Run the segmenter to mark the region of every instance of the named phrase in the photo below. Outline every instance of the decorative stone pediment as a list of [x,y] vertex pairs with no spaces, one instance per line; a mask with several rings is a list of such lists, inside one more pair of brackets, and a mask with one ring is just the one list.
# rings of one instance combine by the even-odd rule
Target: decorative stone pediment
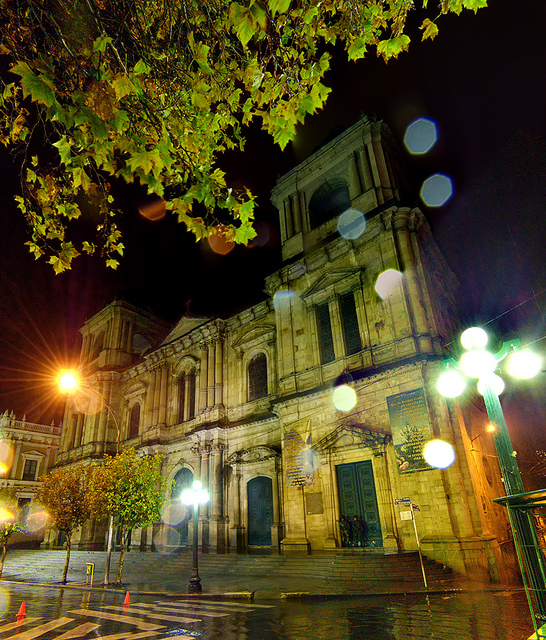
[[125,391],[124,396],[127,399],[131,399],[144,393],[146,389],[147,385],[142,381],[138,381],[129,386]]
[[183,316],[164,340],[162,344],[165,345],[170,343],[189,333],[198,327],[210,321],[210,318]]
[[313,449],[324,452],[359,446],[369,447],[375,449],[380,446],[388,444],[392,439],[391,435],[381,431],[373,430],[363,425],[341,425],[321,440],[313,445]]
[[276,338],[276,329],[275,325],[265,324],[253,328],[246,332],[232,344],[237,353],[248,351],[259,346],[265,346]]
[[236,464],[245,465],[259,463],[280,456],[280,452],[266,446],[258,446],[248,449],[240,450],[233,453],[229,458],[227,462],[230,465]]
[[348,290],[361,284],[362,267],[350,267],[349,268],[335,269],[328,271],[319,277],[316,281],[308,290],[303,293],[302,298],[307,305],[311,306],[322,302],[330,296],[344,293]]

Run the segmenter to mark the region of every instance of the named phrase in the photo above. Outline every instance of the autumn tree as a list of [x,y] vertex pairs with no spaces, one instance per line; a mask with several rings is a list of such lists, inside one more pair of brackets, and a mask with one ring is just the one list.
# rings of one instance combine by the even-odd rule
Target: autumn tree
[[[323,83],[334,45],[341,41],[350,60],[362,59],[370,50],[388,61],[408,49],[407,17],[419,10],[422,38],[435,38],[441,14],[485,7],[488,0],[442,0],[429,10],[425,0],[265,0],[51,0],[3,0],[0,4],[1,52],[6,69],[0,89],[0,140],[11,152],[20,169],[21,189],[15,200],[27,222],[31,237],[27,244],[36,258],[45,255],[57,273],[67,269],[78,254],[101,252],[109,267],[116,268],[123,249],[111,187],[114,179],[143,185],[199,239],[218,232],[228,240],[243,244],[253,237],[254,195],[246,189],[240,192],[230,188],[219,162],[224,151],[234,149],[244,150],[246,127],[256,119],[282,149],[295,136],[296,126],[323,106],[330,90]],[[76,220],[84,218],[93,225],[94,231],[76,243],[71,231]]]
[[118,585],[121,581],[127,535],[135,528],[149,525],[159,520],[169,482],[161,477],[162,456],[148,456],[140,457],[132,447],[115,456],[105,456],[104,465],[95,469],[90,495],[94,517],[113,516],[119,525],[121,542],[121,549],[116,580]]
[[40,478],[41,484],[36,492],[35,500],[43,505],[51,517],[54,525],[57,530],[65,534],[66,538],[67,551],[61,584],[66,584],[70,557],[71,539],[72,535],[90,516],[90,506],[88,490],[94,467],[90,465],[79,464],[74,466],[50,470],[46,476]]
[[20,523],[21,512],[15,490],[7,487],[0,489],[0,543],[2,550],[0,564],[0,577],[2,575],[9,539],[14,532],[23,532],[26,528]]

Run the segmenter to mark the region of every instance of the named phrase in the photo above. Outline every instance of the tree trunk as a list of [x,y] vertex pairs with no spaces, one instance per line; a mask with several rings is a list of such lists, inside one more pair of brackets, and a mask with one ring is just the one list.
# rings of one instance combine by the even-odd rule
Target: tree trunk
[[123,520],[120,524],[120,555],[117,573],[116,580],[116,585],[121,585],[121,579],[124,559],[125,551],[125,530]]
[[2,554],[0,564],[0,578],[1,576],[3,571],[5,558],[6,557],[7,549],[7,542],[6,538],[3,542],[2,549]]
[[66,584],[67,580],[67,576],[69,564],[70,554],[70,545],[71,539],[69,534],[67,532],[67,552],[64,569],[61,584]]

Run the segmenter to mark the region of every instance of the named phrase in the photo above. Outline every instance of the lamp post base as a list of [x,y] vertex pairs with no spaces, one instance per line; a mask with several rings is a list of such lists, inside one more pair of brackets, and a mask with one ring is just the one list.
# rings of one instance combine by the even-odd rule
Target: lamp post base
[[201,580],[199,576],[192,576],[192,577],[189,582],[188,589],[188,593],[201,593],[202,591]]

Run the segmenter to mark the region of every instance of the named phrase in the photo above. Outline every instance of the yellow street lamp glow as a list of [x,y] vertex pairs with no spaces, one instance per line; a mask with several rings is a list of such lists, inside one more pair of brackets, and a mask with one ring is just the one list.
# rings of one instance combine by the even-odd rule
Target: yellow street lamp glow
[[489,423],[486,429],[487,432],[495,432],[496,430],[496,429],[495,425]]
[[423,457],[430,466],[441,469],[445,469],[452,465],[455,460],[455,452],[453,446],[447,442],[437,439],[427,441],[423,448]]
[[463,332],[461,335],[460,340],[463,347],[468,350],[475,349],[484,349],[488,341],[488,335],[485,330],[479,327],[471,327]]
[[485,395],[485,391],[486,383],[489,385],[495,395],[499,396],[503,392],[505,388],[505,384],[502,378],[494,374],[490,374],[492,375],[486,377],[479,380],[477,386],[478,391],[482,396]]
[[73,371],[68,370],[64,371],[61,371],[58,377],[58,383],[59,387],[62,392],[69,393],[75,390],[79,387],[80,383],[78,375]]
[[513,352],[508,359],[507,365],[509,373],[516,378],[524,379],[528,379],[533,377],[539,373],[542,367],[542,360],[537,354],[524,350]]
[[497,361],[494,355],[480,348],[481,349],[473,349],[464,353],[460,359],[459,365],[461,370],[470,377],[477,378],[486,377],[493,373],[497,366]]
[[180,500],[185,504],[192,505],[196,505],[208,502],[209,498],[208,492],[204,489],[201,481],[197,480],[193,482],[193,487],[182,492]]
[[443,373],[439,378],[437,384],[438,391],[445,397],[454,398],[460,395],[464,391],[466,384],[464,378],[456,371],[450,370]]

